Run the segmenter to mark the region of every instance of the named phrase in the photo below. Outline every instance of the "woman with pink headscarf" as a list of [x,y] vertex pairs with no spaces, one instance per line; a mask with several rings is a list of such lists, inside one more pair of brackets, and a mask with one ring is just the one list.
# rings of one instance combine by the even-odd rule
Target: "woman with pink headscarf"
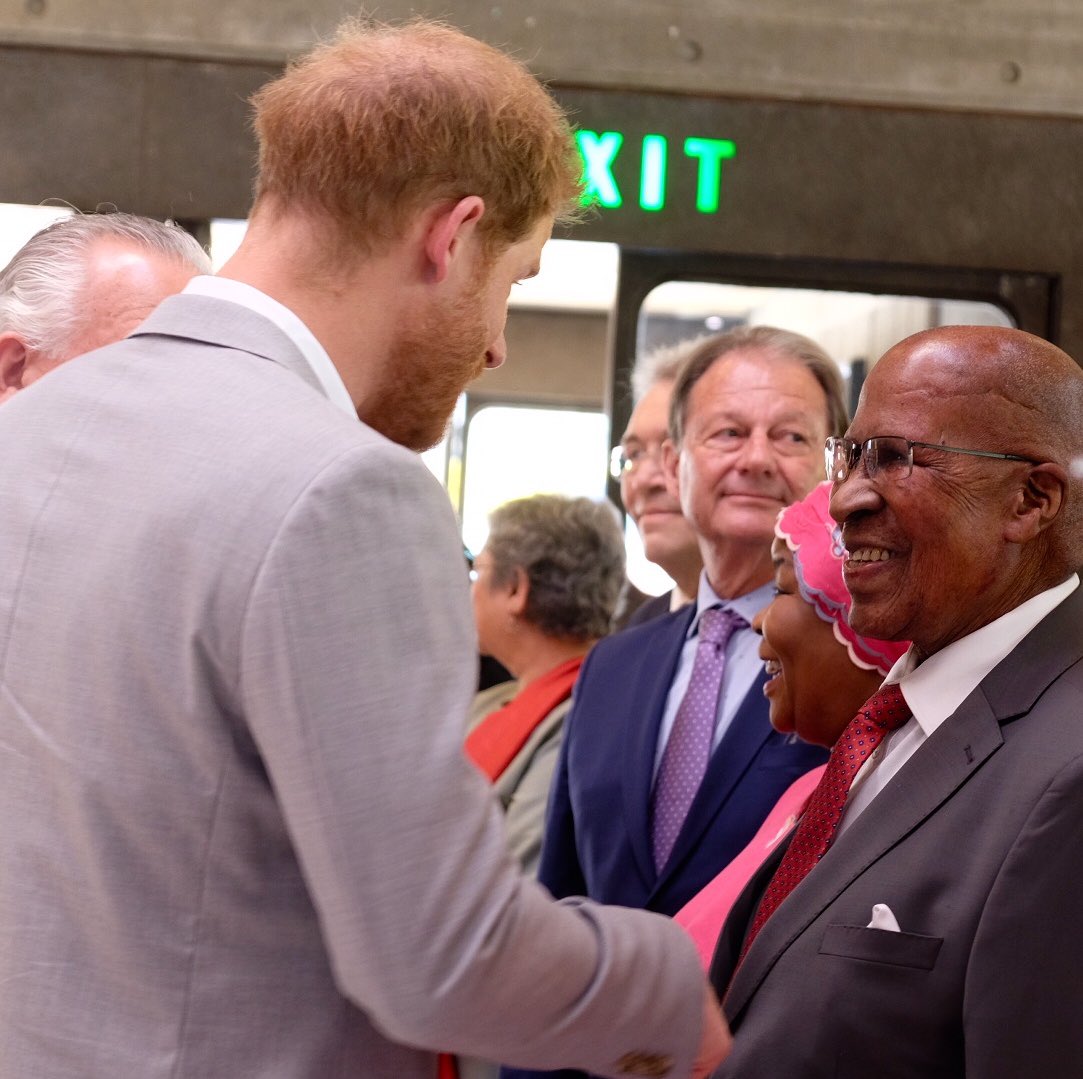
[[[828,511],[831,484],[824,482],[803,499],[779,513],[771,555],[775,564],[776,596],[754,620],[752,627],[763,635],[760,650],[769,679],[763,690],[769,701],[771,723],[778,731],[795,733],[804,740],[830,748],[862,705],[873,695],[896,660],[906,651],[909,642],[886,642],[860,636],[849,626],[850,599],[842,575],[844,548],[838,527]],[[704,967],[708,968],[721,927],[735,899],[767,855],[791,830],[823,773],[823,766],[803,775],[784,793],[751,842],[726,868],[676,915],[676,919],[694,938]]]

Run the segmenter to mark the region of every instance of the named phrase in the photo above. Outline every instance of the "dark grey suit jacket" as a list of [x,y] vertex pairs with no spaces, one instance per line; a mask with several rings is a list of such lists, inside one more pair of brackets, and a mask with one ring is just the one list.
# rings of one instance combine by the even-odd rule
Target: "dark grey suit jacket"
[[[1015,1079],[1079,1075],[1083,1057],[1083,701],[1083,589],[1078,589],[1039,624],[936,731],[852,825],[764,926],[729,989],[724,1005],[735,1031],[735,1050],[717,1076],[766,1079],[814,1077]],[[780,850],[749,885],[726,922],[711,971],[720,993],[730,981],[749,915],[781,855]],[[900,926],[899,933],[866,928],[874,903],[888,903]]]
[[698,1043],[702,981],[693,949],[676,926],[635,912],[556,904],[513,869],[491,790],[461,754],[464,719],[473,694],[476,645],[456,524],[446,497],[417,458],[329,404],[293,343],[274,324],[238,304],[184,294],[166,301],[132,338],[65,365],[0,409],[0,983],[0,1075],[5,1079],[362,1079],[430,1079],[436,1048],[557,1063],[572,1057],[614,1076],[627,1053],[687,1069]]

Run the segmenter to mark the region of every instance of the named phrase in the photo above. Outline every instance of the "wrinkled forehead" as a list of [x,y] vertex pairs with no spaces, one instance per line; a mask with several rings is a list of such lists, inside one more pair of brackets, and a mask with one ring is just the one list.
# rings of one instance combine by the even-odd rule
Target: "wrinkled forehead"
[[827,400],[825,391],[809,368],[796,359],[764,349],[736,349],[719,357],[691,388],[686,408],[686,423],[690,427],[704,417],[709,421],[718,416],[728,416],[754,422],[778,422],[790,419],[810,419],[826,423]]
[[623,436],[623,441],[634,439],[645,442],[660,441],[666,437],[668,431],[669,411],[673,385],[672,379],[657,382],[646,391],[635,406],[630,417]]
[[864,386],[849,431],[849,437],[859,439],[880,435],[899,435],[915,440],[932,441],[984,436],[994,432],[996,427],[1009,421],[1009,405],[998,392],[993,366],[978,355],[967,357],[955,350],[929,343],[910,346],[904,342],[887,353],[872,370]]

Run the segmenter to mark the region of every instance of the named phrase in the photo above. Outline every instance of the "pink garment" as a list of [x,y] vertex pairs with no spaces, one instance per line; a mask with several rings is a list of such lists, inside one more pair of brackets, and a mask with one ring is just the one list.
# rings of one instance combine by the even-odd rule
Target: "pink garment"
[[775,526],[775,535],[785,541],[793,556],[793,564],[800,596],[813,607],[819,617],[831,625],[836,640],[845,647],[852,662],[861,669],[876,669],[885,675],[909,646],[909,642],[887,642],[859,635],[849,624],[852,601],[844,580],[843,571],[845,547],[839,526],[830,515],[829,506],[832,483],[823,481],[805,498],[780,511]]
[[770,852],[792,829],[827,766],[821,766],[801,776],[784,792],[751,841],[717,876],[676,914],[675,919],[692,937],[705,970],[709,967],[722,926],[734,902],[748,881]]

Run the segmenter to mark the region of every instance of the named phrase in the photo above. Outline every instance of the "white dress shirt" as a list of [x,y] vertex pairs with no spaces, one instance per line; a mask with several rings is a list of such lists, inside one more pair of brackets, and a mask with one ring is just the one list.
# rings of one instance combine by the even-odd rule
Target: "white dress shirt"
[[199,274],[191,280],[182,292],[212,297],[240,305],[265,317],[276,325],[300,351],[330,400],[356,419],[356,410],[342,379],[326,351],[302,320],[289,309],[253,286],[233,279]]
[[913,715],[904,725],[887,735],[856,775],[837,831],[840,835],[864,810],[938,727],[954,713],[959,706],[991,671],[1017,646],[1028,633],[1079,586],[1079,575],[1073,575],[1066,581],[1031,598],[1014,609],[970,634],[953,642],[917,665],[913,647],[898,660],[887,675],[884,684],[897,682]]
[[[747,623],[769,603],[774,593],[773,581],[734,600],[723,600],[712,590],[704,570],[701,574],[694,616],[688,630],[662,716],[654,765],[655,778],[681,702],[690,682],[698,644],[699,621],[705,611],[716,606],[740,615]],[[726,648],[726,662],[717,711],[712,744],[712,753],[718,747],[735,714],[762,669],[758,651],[760,637],[749,625],[733,631]]]

